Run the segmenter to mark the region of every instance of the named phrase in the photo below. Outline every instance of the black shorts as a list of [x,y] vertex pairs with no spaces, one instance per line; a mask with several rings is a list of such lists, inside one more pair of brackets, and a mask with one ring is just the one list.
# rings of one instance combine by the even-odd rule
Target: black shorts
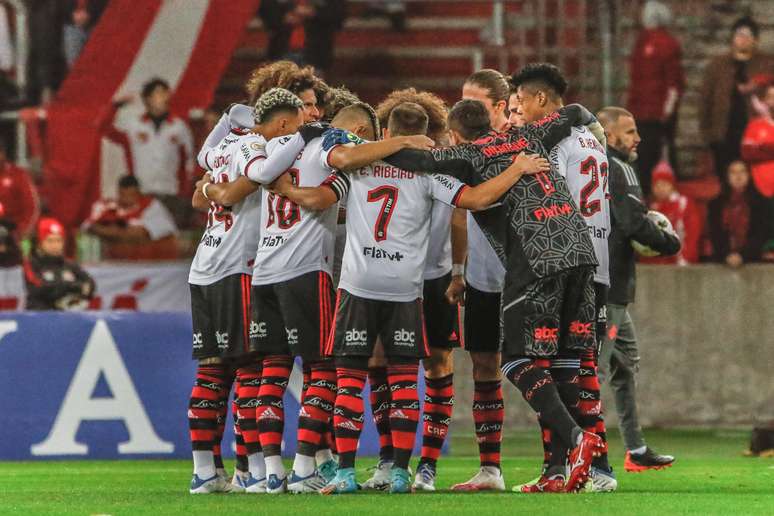
[[386,301],[369,299],[356,296],[342,289],[338,289],[334,326],[325,354],[337,357],[355,356],[371,358],[376,339],[380,337],[386,357],[415,357],[419,359],[427,357],[429,352],[423,317],[423,304],[421,299],[407,302]]
[[233,274],[209,285],[200,285],[190,284],[193,331],[193,359],[216,358],[232,359],[246,355],[249,351],[248,329],[250,325],[250,286],[251,276],[246,274]]
[[314,271],[283,282],[263,285],[254,285],[252,289],[252,315],[249,335],[251,349],[263,355],[283,355],[300,356],[306,361],[318,361],[322,359],[322,354],[332,325],[334,302],[334,292],[330,276],[326,272]]
[[577,354],[594,348],[596,315],[593,267],[578,267],[547,277],[541,278],[512,293],[504,294],[502,311],[503,331],[503,353],[507,359],[520,356],[541,357],[547,358]]
[[423,305],[427,338],[430,348],[449,349],[460,346],[459,331],[459,307],[455,304],[450,304],[446,298],[446,292],[451,280],[451,272],[441,277],[424,281],[423,294]]
[[607,303],[609,286],[602,284],[594,282],[595,296],[595,319],[596,323],[595,334],[597,342],[596,345],[596,350],[598,351],[607,334]]
[[465,295],[464,336],[464,348],[470,352],[481,352],[498,353],[501,348],[500,308],[501,294],[481,291],[467,284]]

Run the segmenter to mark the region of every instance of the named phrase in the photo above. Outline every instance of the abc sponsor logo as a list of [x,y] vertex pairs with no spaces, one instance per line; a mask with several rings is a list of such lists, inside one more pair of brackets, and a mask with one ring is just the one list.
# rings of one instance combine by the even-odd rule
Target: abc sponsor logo
[[410,332],[404,329],[395,330],[393,338],[395,346],[400,346],[407,347],[414,346],[415,342],[415,332],[412,331]]
[[215,335],[219,350],[220,349],[224,349],[228,348],[229,342],[229,333],[225,332],[216,331]]
[[193,334],[193,349],[202,349],[204,344],[203,340],[203,336],[201,332],[198,332]]
[[267,335],[267,326],[265,322],[261,322],[251,321],[250,326],[249,338],[265,338]]
[[578,321],[573,321],[570,325],[570,333],[575,336],[588,337],[592,335],[593,330],[592,323],[585,323]]
[[346,331],[344,339],[347,346],[367,346],[367,330],[362,330],[352,329]]
[[542,326],[535,329],[534,334],[534,340],[541,342],[556,342],[558,339],[558,335],[559,329],[546,326]]

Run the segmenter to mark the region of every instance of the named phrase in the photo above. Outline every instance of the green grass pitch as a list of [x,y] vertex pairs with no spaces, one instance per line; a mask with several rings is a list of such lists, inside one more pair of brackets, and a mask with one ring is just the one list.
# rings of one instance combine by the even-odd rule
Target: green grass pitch
[[[648,431],[650,444],[659,451],[676,454],[678,461],[669,470],[632,474],[623,472],[621,447],[617,432],[612,431],[611,458],[619,480],[619,492],[610,494],[546,495],[523,495],[512,493],[452,493],[447,491],[409,495],[362,494],[328,497],[313,495],[189,495],[186,491],[192,468],[188,461],[72,461],[24,463],[0,461],[0,514],[199,514],[206,515],[271,514],[275,515],[330,514],[342,515],[471,514],[486,516],[510,513],[579,515],[586,514],[703,514],[774,514],[774,460],[740,456],[750,434],[740,431]],[[540,454],[536,433],[518,432],[510,435],[504,446],[503,469],[508,487],[536,476]],[[457,438],[452,442],[453,454],[440,460],[438,485],[444,489],[471,476],[478,466],[475,444],[472,437],[465,439]],[[374,464],[373,457],[359,460],[359,481],[367,478],[366,468]]]

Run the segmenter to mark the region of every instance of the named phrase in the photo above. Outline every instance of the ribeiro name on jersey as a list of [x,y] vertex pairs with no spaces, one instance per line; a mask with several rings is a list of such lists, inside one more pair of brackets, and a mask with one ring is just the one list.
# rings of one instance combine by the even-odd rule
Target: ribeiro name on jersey
[[422,297],[423,276],[427,255],[433,203],[437,201],[454,207],[465,186],[456,179],[440,174],[425,174],[410,172],[383,162],[376,162],[350,175],[350,189],[347,200],[347,239],[339,287],[352,294],[364,298],[391,301],[412,301]]

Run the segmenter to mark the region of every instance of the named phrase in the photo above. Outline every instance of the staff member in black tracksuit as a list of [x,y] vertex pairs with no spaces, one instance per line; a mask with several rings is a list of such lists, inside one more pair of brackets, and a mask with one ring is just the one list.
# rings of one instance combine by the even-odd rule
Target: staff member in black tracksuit
[[608,145],[610,205],[611,209],[611,231],[609,239],[610,269],[611,284],[609,292],[607,310],[608,332],[602,342],[599,358],[600,378],[607,381],[614,392],[620,428],[627,451],[624,466],[627,472],[668,467],[675,457],[657,454],[646,445],[637,415],[635,376],[638,369],[639,357],[633,323],[627,306],[635,300],[635,253],[630,240],[635,240],[665,255],[675,255],[680,249],[680,241],[676,234],[662,230],[646,216],[648,211],[643,199],[637,173],[632,163],[637,157],[636,152],[640,139],[633,115],[624,109],[616,107],[608,107],[601,110],[597,115],[605,130]]
[[38,223],[36,235],[37,244],[24,264],[25,280],[27,292],[26,309],[31,310],[68,310],[85,309],[95,290],[95,284],[92,278],[77,264],[64,258],[64,227],[53,218],[42,218]]

